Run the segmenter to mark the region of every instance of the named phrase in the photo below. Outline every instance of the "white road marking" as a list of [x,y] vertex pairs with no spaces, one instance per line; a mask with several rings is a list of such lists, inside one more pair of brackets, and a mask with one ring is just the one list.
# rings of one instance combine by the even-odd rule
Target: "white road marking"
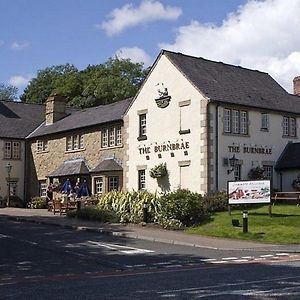
[[236,257],[225,257],[227,258],[222,258],[222,260],[235,260],[239,258]]
[[254,259],[254,256],[243,256],[245,257],[240,257],[243,259]]
[[275,255],[269,254],[265,255],[260,255],[260,257],[265,258],[269,257],[273,257]]
[[94,245],[92,246],[102,247],[111,250],[120,252],[126,254],[137,254],[148,253],[152,253],[155,251],[151,250],[138,248],[125,246],[121,245],[115,244],[102,243],[93,241],[88,241],[88,243]]
[[206,262],[216,261],[216,259],[211,258],[209,259],[201,259],[201,261]]
[[288,256],[291,254],[285,253],[276,253],[277,256]]

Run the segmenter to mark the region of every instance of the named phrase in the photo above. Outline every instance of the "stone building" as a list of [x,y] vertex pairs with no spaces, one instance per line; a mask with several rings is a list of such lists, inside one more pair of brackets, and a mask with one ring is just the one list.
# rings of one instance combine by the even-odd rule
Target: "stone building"
[[29,185],[28,198],[34,196],[40,195],[45,196],[47,185],[51,182],[59,182],[61,185],[66,179],[70,180],[73,186],[78,182],[87,181],[92,193],[103,193],[115,189],[122,189],[123,183],[124,149],[125,149],[124,140],[125,131],[122,117],[129,105],[131,100],[129,99],[108,105],[79,110],[67,108],[64,98],[57,95],[48,98],[46,105],[46,109],[45,122],[34,131],[27,137],[27,141],[31,150],[29,160],[31,166],[28,170]]
[[[300,108],[300,77],[294,79],[295,95],[289,94],[267,73],[163,50],[156,60],[148,76],[133,101],[125,116],[125,120],[129,124],[127,144],[127,161],[125,173],[126,186],[127,190],[146,189],[152,191],[170,191],[179,187],[202,193],[227,189],[227,181],[248,179],[249,172],[258,167],[264,168],[266,177],[270,178],[273,188],[291,190],[291,178],[285,173],[280,172],[281,165],[276,166],[288,144],[299,142]],[[151,178],[149,170],[166,163],[168,175],[160,179]]]
[[[8,178],[10,181],[10,196],[17,196],[23,200],[25,199],[25,191],[26,187],[25,182],[26,179],[25,174],[25,166],[27,163],[26,159],[28,150],[25,141],[26,136],[30,133],[43,122],[45,113],[45,107],[42,105],[28,104],[20,102],[6,101],[0,101],[0,149],[1,153],[0,160],[1,161],[0,168],[0,199],[8,196]],[[11,170],[8,177],[7,166],[11,166]]]

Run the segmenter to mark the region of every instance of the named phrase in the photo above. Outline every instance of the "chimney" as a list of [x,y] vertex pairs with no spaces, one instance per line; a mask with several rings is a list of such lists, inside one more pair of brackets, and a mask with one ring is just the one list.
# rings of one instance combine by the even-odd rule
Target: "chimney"
[[300,76],[298,76],[293,79],[294,91],[294,95],[300,96]]
[[65,107],[66,109],[66,98],[62,96],[58,95],[49,96],[46,102],[46,125],[48,125],[52,124],[66,116]]

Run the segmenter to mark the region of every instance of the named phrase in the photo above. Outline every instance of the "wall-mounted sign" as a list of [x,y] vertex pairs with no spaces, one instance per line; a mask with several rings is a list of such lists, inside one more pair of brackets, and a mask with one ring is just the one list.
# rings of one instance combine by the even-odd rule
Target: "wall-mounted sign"
[[189,149],[189,142],[178,142],[174,143],[168,142],[169,143],[157,144],[150,146],[139,147],[139,153],[142,154],[158,153],[170,151],[184,150]]
[[228,189],[227,189],[229,204],[238,204],[261,203],[270,203],[270,180],[256,180],[252,181],[236,181],[228,182]]
[[241,147],[242,146],[236,145],[229,145],[228,147],[228,151],[231,153],[239,153],[258,154],[272,154],[272,147],[268,146],[251,146],[245,145]]

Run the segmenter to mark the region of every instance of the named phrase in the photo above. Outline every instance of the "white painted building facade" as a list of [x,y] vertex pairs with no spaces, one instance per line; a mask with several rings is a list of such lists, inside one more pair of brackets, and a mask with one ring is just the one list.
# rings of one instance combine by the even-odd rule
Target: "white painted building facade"
[[[187,188],[195,192],[204,193],[226,189],[228,180],[247,180],[249,171],[257,166],[264,167],[266,176],[272,180],[273,188],[289,190],[290,183],[284,181],[275,168],[277,162],[288,142],[299,142],[300,98],[289,94],[280,87],[268,74],[187,56],[162,50],[149,75],[129,108],[125,117],[127,128],[127,165],[125,169],[125,185],[127,190],[145,189],[154,192],[172,191],[178,188]],[[169,175],[161,179],[152,179],[149,173],[150,169],[165,162]],[[235,158],[234,166],[230,165]]]

